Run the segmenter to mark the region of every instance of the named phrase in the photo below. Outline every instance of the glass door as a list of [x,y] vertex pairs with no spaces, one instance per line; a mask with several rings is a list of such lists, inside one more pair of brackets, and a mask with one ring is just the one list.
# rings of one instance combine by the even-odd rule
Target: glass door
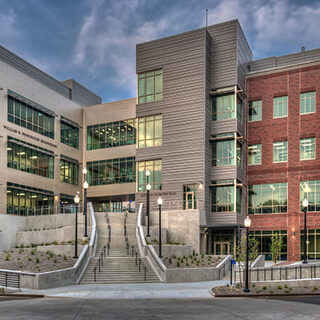
[[185,193],[186,199],[186,210],[190,210],[194,209],[194,193],[192,190],[191,192],[187,192]]
[[229,255],[230,253],[230,242],[215,242],[214,250],[214,254],[217,255]]

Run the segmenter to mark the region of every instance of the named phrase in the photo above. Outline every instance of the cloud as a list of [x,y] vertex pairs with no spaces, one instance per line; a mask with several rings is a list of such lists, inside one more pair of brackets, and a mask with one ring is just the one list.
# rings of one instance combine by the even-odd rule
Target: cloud
[[9,11],[1,11],[0,14],[0,31],[1,29],[0,38],[0,42],[3,44],[8,45],[9,43],[13,43],[17,40],[19,36],[19,32],[17,28],[16,30],[15,24],[17,17],[16,12],[12,9],[7,10]]
[[80,31],[77,40],[74,51],[74,64],[79,65],[85,65],[92,77],[98,76],[102,70],[110,75],[111,81],[113,86],[120,88],[125,86],[128,93],[132,96],[136,96],[135,48],[135,44],[158,38],[169,33],[177,32],[183,29],[184,23],[180,24],[185,13],[185,9],[174,10],[168,14],[156,18],[151,20],[146,19],[143,12],[144,8],[144,1],[130,0],[113,1],[106,6],[104,2],[100,0],[95,0],[89,14],[85,17]]
[[259,0],[251,0],[247,1],[241,0],[225,0],[223,1],[218,1],[214,7],[209,8],[209,23],[213,24],[236,18],[238,18],[251,45],[255,56],[261,58],[272,53],[279,54],[286,53],[290,53],[298,50],[297,40],[301,42],[301,45],[305,44],[311,46],[315,45],[320,46],[320,39],[318,30],[320,30],[320,3],[305,4],[301,5],[293,1],[281,0],[271,0],[267,2]]

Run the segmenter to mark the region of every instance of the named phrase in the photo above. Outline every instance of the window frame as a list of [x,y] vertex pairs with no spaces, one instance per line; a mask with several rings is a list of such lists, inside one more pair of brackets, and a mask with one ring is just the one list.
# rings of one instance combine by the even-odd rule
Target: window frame
[[[253,101],[249,101],[248,106],[248,122],[255,122],[262,121],[262,100],[251,100]],[[259,108],[260,110],[260,112],[261,118],[256,120],[250,120],[250,110],[254,109],[252,108]],[[253,106],[254,103],[257,103],[260,102],[260,105],[258,106]]]
[[[300,149],[299,153],[300,151],[299,157],[300,161],[315,160],[316,158],[316,137],[311,137],[313,138],[300,138],[300,144],[299,142]],[[302,146],[301,143],[303,140],[309,140],[307,139],[311,139],[313,140],[314,150],[314,156],[313,158],[309,158],[303,159],[301,157],[302,152],[301,151]]]
[[[286,140],[282,140],[284,141],[274,141],[273,144],[273,163],[283,163],[288,162],[288,141]],[[279,144],[280,143],[285,143],[286,153],[286,160],[279,160],[275,160],[275,144]],[[280,159],[280,151],[278,154],[279,159]],[[284,145],[281,146],[284,147]]]
[[[289,106],[288,95],[285,95],[281,96],[273,97],[273,119],[285,118],[288,117]],[[286,115],[276,116],[275,115],[275,107],[281,105],[282,107],[283,102],[279,103],[277,102],[275,105],[275,101],[278,101],[278,99],[283,99],[281,98],[286,98]]]
[[[304,115],[309,114],[316,113],[316,92],[314,89],[313,91],[303,92],[300,93],[300,115]],[[314,100],[314,111],[306,112],[302,112],[302,102],[304,101],[306,104],[307,99],[303,99],[302,101],[302,96],[308,94],[312,94],[310,93],[314,93],[314,97],[311,97],[310,100],[310,107],[311,109],[312,100]],[[304,108],[306,108],[306,105],[304,105]]]
[[[261,165],[262,163],[262,145],[261,143],[259,144],[254,144],[248,145],[248,166]],[[260,157],[260,163],[249,163],[249,149],[250,147],[254,147],[255,146],[259,147]],[[256,159],[256,156],[255,157]]]

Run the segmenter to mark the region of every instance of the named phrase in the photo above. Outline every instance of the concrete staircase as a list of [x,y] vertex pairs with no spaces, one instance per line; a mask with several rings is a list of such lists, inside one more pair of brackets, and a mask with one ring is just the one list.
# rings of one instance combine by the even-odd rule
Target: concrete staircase
[[[137,250],[137,242],[135,230],[136,228],[136,214],[132,213],[128,214],[125,221],[125,213],[108,213],[111,235],[110,240],[110,249],[109,254],[103,260],[103,266],[101,266],[101,272],[96,272],[96,282],[94,280],[94,268],[98,260],[104,245],[107,245],[109,237],[108,225],[106,217],[106,213],[96,213],[96,218],[98,229],[98,239],[96,255],[90,262],[87,269],[80,282],[82,284],[95,283],[136,283],[159,282],[159,279],[149,264],[148,260],[144,257],[140,257],[140,272],[139,269],[139,260],[136,256],[132,257],[132,245]],[[126,220],[127,235],[129,246],[129,251],[127,248],[127,244],[124,232],[124,223]]]

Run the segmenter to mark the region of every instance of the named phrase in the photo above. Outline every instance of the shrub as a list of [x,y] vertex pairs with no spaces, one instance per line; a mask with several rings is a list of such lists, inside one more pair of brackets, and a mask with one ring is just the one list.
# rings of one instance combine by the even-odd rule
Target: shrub
[[195,256],[195,251],[194,249],[192,255]]
[[58,245],[58,242],[57,241],[53,241],[52,244],[54,245]]
[[271,290],[270,289],[270,294],[273,294],[275,292]]
[[210,254],[208,257],[208,260],[211,260],[212,258]]
[[33,259],[29,258],[27,259],[30,261]]
[[173,257],[175,260],[177,258],[174,254]]
[[31,244],[32,249],[33,248],[37,247],[37,244]]
[[172,262],[171,256],[168,261],[169,261],[169,264],[173,263]]
[[188,262],[187,261],[186,266],[190,266]]
[[288,287],[285,283],[284,288],[286,288],[287,290]]
[[20,248],[22,249],[19,249],[19,253],[20,255],[23,251],[24,253],[24,249]]
[[255,284],[252,284],[253,289],[255,286]]
[[311,290],[316,291],[318,290],[318,287],[315,287]]
[[177,261],[177,267],[180,267],[180,263],[181,262]]
[[185,243],[182,243],[182,245],[185,245]]
[[56,257],[53,261],[54,264],[57,263]]
[[18,257],[17,260],[20,261],[20,257]]
[[31,252],[32,256],[33,255],[36,253],[36,249],[32,249]]
[[280,284],[277,288],[279,289],[277,290],[282,290],[283,289],[281,285]]
[[67,256],[65,254],[64,256],[64,260],[66,261],[67,260]]
[[202,253],[201,256],[202,259],[204,259],[204,253]]
[[291,291],[289,290],[285,290],[285,293],[289,293]]
[[23,243],[22,245],[21,243],[20,248],[22,248],[23,250],[24,246]]
[[40,262],[40,258],[38,257],[36,257],[36,263],[38,264]]
[[10,260],[10,255],[11,254],[7,253],[5,260],[8,261]]
[[200,265],[200,261],[198,260],[197,259],[196,265],[199,266]]
[[264,290],[268,289],[267,288],[267,286],[265,285],[261,288]]

